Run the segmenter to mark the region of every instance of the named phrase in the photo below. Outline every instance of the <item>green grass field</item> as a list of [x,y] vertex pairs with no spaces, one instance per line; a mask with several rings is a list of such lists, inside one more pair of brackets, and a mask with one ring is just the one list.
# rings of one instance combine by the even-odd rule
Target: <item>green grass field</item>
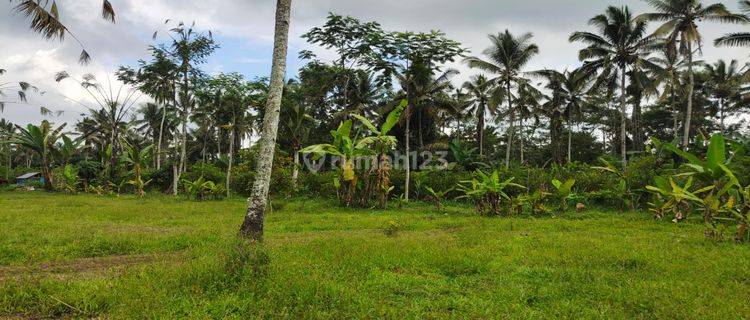
[[[17,192],[0,194],[0,318],[53,317],[166,318],[295,318],[458,318],[513,319],[546,318],[737,319],[750,317],[750,246],[710,242],[704,239],[701,225],[653,221],[647,214],[587,211],[553,218],[489,218],[474,216],[470,207],[449,206],[445,215],[426,204],[413,204],[401,210],[354,210],[338,208],[333,201],[297,199],[279,203],[267,219],[266,247],[248,264],[235,263],[234,239],[245,210],[243,199],[220,202],[192,202],[156,195],[141,199]],[[393,236],[384,231],[395,223],[399,228]]]

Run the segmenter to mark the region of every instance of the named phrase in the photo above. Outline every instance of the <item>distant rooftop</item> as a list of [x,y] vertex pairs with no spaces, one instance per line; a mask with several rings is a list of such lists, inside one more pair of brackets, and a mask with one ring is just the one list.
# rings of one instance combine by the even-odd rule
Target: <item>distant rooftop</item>
[[27,173],[16,178],[17,179],[26,179],[31,178],[40,174],[37,172],[30,172],[32,173]]

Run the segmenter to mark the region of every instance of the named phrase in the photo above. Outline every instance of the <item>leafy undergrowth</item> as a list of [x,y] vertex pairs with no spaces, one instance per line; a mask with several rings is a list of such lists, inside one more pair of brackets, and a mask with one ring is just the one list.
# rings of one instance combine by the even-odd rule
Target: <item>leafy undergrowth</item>
[[355,210],[339,208],[332,201],[299,199],[278,203],[267,219],[266,247],[246,258],[237,256],[234,239],[246,205],[240,198],[222,202],[191,202],[153,195],[144,199],[57,195],[40,193],[0,193],[0,316],[33,317],[184,318],[605,318],[713,318],[736,319],[750,314],[750,247],[705,241],[701,224],[679,224],[653,221],[646,214],[605,212],[572,213],[556,218],[489,218],[474,216],[470,207],[448,206],[447,213],[438,213],[428,204],[412,204],[400,210]]

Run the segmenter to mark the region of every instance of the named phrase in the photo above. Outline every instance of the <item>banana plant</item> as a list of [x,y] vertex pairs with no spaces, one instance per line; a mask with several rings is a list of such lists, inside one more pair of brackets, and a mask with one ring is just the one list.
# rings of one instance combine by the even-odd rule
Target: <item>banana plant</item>
[[705,203],[704,199],[698,196],[714,189],[714,186],[708,186],[697,190],[689,191],[693,185],[693,177],[688,176],[685,184],[681,186],[675,182],[672,176],[668,180],[662,177],[655,177],[655,186],[648,185],[646,189],[652,192],[658,200],[651,203],[652,207],[651,211],[656,213],[658,219],[669,211],[674,214],[674,222],[678,222],[684,219],[690,211],[690,202],[703,206]]
[[63,167],[68,165],[70,159],[76,155],[80,151],[82,144],[83,146],[84,139],[79,138],[77,139],[73,139],[69,138],[66,134],[62,134],[60,138],[61,138],[61,142],[57,148],[57,153],[59,157],[62,162]]
[[64,185],[63,187],[66,193],[73,194],[77,192],[78,185],[80,181],[78,174],[79,172],[78,168],[68,164],[64,167],[62,174],[64,180]]
[[406,100],[402,100],[398,106],[388,114],[385,121],[379,129],[368,119],[360,115],[354,114],[352,116],[365,126],[372,135],[360,139],[360,143],[374,150],[379,157],[376,165],[370,169],[375,171],[375,188],[378,190],[380,206],[386,209],[388,197],[393,188],[390,184],[390,165],[388,153],[396,147],[398,142],[396,137],[388,134],[398,122],[404,110],[408,104]]
[[573,191],[572,189],[576,181],[577,180],[571,179],[567,179],[564,183],[557,179],[553,179],[551,182],[557,191],[557,198],[561,200],[560,209],[563,212],[567,210],[568,202],[573,196]]
[[201,201],[205,199],[206,195],[211,194],[212,190],[217,185],[212,181],[208,181],[202,176],[194,181],[192,181],[185,179],[182,180],[184,185],[186,194],[190,197],[194,197],[196,200]]
[[436,210],[439,212],[443,211],[442,210],[442,202],[445,198],[448,193],[454,190],[453,188],[447,189],[448,190],[437,191],[430,187],[425,187],[425,191],[426,189],[430,195],[430,198],[435,202]]
[[[357,115],[353,115],[371,134],[370,136],[360,137],[360,132],[352,133],[354,124],[352,120],[343,121],[336,130],[331,132],[333,139],[332,143],[314,145],[303,148],[300,152],[304,154],[313,154],[315,161],[325,155],[331,155],[339,158],[341,167],[340,181],[339,185],[342,190],[344,205],[349,206],[354,203],[354,197],[359,184],[370,186],[369,178],[375,169],[375,179],[374,188],[380,195],[380,205],[385,208],[390,190],[390,164],[387,156],[389,151],[397,146],[397,137],[388,134],[397,123],[407,103],[403,100],[400,105],[388,114],[385,121],[379,129],[369,120]],[[379,155],[379,162],[368,171],[358,173],[354,163],[358,158],[369,157]],[[369,198],[369,192],[372,188],[366,187],[359,191],[359,203],[363,206],[367,205]]]
[[654,139],[655,145],[659,146],[676,154],[688,162],[683,165],[692,171],[684,175],[695,176],[710,184],[712,188],[699,202],[703,209],[704,221],[708,229],[706,233],[709,236],[717,236],[716,219],[727,212],[725,205],[729,200],[729,193],[742,187],[729,166],[735,155],[743,153],[741,144],[734,143],[730,144],[734,152],[727,152],[727,140],[720,134],[713,134],[708,142],[705,158],[681,149],[670,143],[664,143]]
[[137,144],[132,144],[123,139],[122,144],[124,150],[122,158],[126,163],[132,166],[132,179],[127,181],[127,183],[135,188],[136,195],[143,197],[145,194],[144,188],[152,181],[143,181],[142,174],[142,167],[150,161],[153,149],[153,145],[149,145],[145,147],[138,146]]
[[618,182],[611,191],[632,211],[635,210],[636,199],[635,192],[633,191],[627,178],[625,169],[621,169],[603,158],[599,159],[603,166],[594,166],[592,169],[599,170],[613,174],[618,178]]
[[467,198],[474,201],[477,211],[481,214],[502,215],[501,205],[503,200],[509,201],[511,199],[506,192],[507,188],[512,187],[521,189],[525,189],[524,186],[514,183],[514,176],[506,180],[501,180],[498,170],[494,170],[490,175],[479,170],[477,170],[474,178],[470,181],[463,181],[457,185],[457,190],[463,191],[464,195],[458,198]]
[[725,167],[730,164],[734,156],[732,155],[727,155],[726,147],[727,143],[724,137],[719,134],[714,134],[710,139],[705,157],[703,160],[700,156],[681,149],[672,143],[662,142],[655,138],[651,138],[657,147],[662,147],[666,150],[671,151],[688,162],[683,165],[689,168],[697,175],[707,180],[716,181],[726,177],[726,172]]
[[750,184],[749,186],[734,189],[730,191],[730,196],[728,200],[725,204],[725,208],[729,211],[732,216],[737,223],[736,241],[744,243],[750,243]]
[[359,178],[356,171],[355,160],[359,157],[373,156],[374,152],[368,147],[368,143],[363,142],[356,133],[352,138],[352,130],[353,124],[352,120],[348,120],[341,123],[337,129],[330,132],[333,138],[333,142],[329,144],[321,144],[309,146],[299,151],[305,154],[313,154],[313,159],[316,160],[326,155],[331,155],[339,158],[341,173],[339,179],[341,183],[344,204],[349,207],[353,202],[353,198],[355,194]]

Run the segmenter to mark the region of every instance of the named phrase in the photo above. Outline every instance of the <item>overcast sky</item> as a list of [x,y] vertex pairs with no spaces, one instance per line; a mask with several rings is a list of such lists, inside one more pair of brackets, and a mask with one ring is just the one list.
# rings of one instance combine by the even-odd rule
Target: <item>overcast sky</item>
[[[72,82],[54,83],[53,74],[65,70],[76,76],[91,72],[101,80],[112,74],[120,65],[134,65],[138,59],[147,59],[147,45],[152,43],[151,34],[164,26],[165,19],[195,21],[198,29],[210,29],[221,46],[204,67],[207,72],[240,72],[250,79],[270,74],[270,59],[272,51],[274,0],[110,0],[117,12],[117,23],[113,25],[103,21],[99,16],[101,0],[60,1],[62,19],[84,44],[94,59],[88,66],[77,65],[77,57],[81,49],[69,38],[64,43],[43,40],[39,35],[31,32],[23,17],[12,14],[12,5],[7,2],[0,4],[0,41],[3,45],[0,55],[0,69],[7,69],[7,73],[0,77],[0,82],[26,80],[47,92],[43,96],[31,94],[29,100],[32,106],[8,105],[0,117],[21,124],[41,121],[37,105],[66,112],[52,121],[74,123],[86,109],[70,100],[89,101],[84,92]],[[293,4],[288,77],[294,77],[301,63],[296,57],[301,49],[319,50],[306,44],[299,36],[313,26],[323,24],[328,11],[380,22],[386,30],[428,31],[437,28],[478,55],[488,44],[486,35],[508,29],[515,34],[531,31],[542,53],[530,62],[528,69],[554,68],[561,69],[578,66],[577,53],[581,46],[567,42],[570,32],[587,29],[588,19],[604,11],[607,5],[627,5],[637,14],[648,11],[648,6],[640,0],[607,1],[593,0],[377,0],[294,0]],[[711,43],[714,38],[726,33],[750,27],[704,23],[700,27],[705,39],[704,60],[735,59],[745,62],[750,50],[742,48],[714,48]],[[458,63],[451,66],[463,72],[454,81],[462,81],[476,72]],[[734,11],[737,7],[736,1],[721,1]]]

